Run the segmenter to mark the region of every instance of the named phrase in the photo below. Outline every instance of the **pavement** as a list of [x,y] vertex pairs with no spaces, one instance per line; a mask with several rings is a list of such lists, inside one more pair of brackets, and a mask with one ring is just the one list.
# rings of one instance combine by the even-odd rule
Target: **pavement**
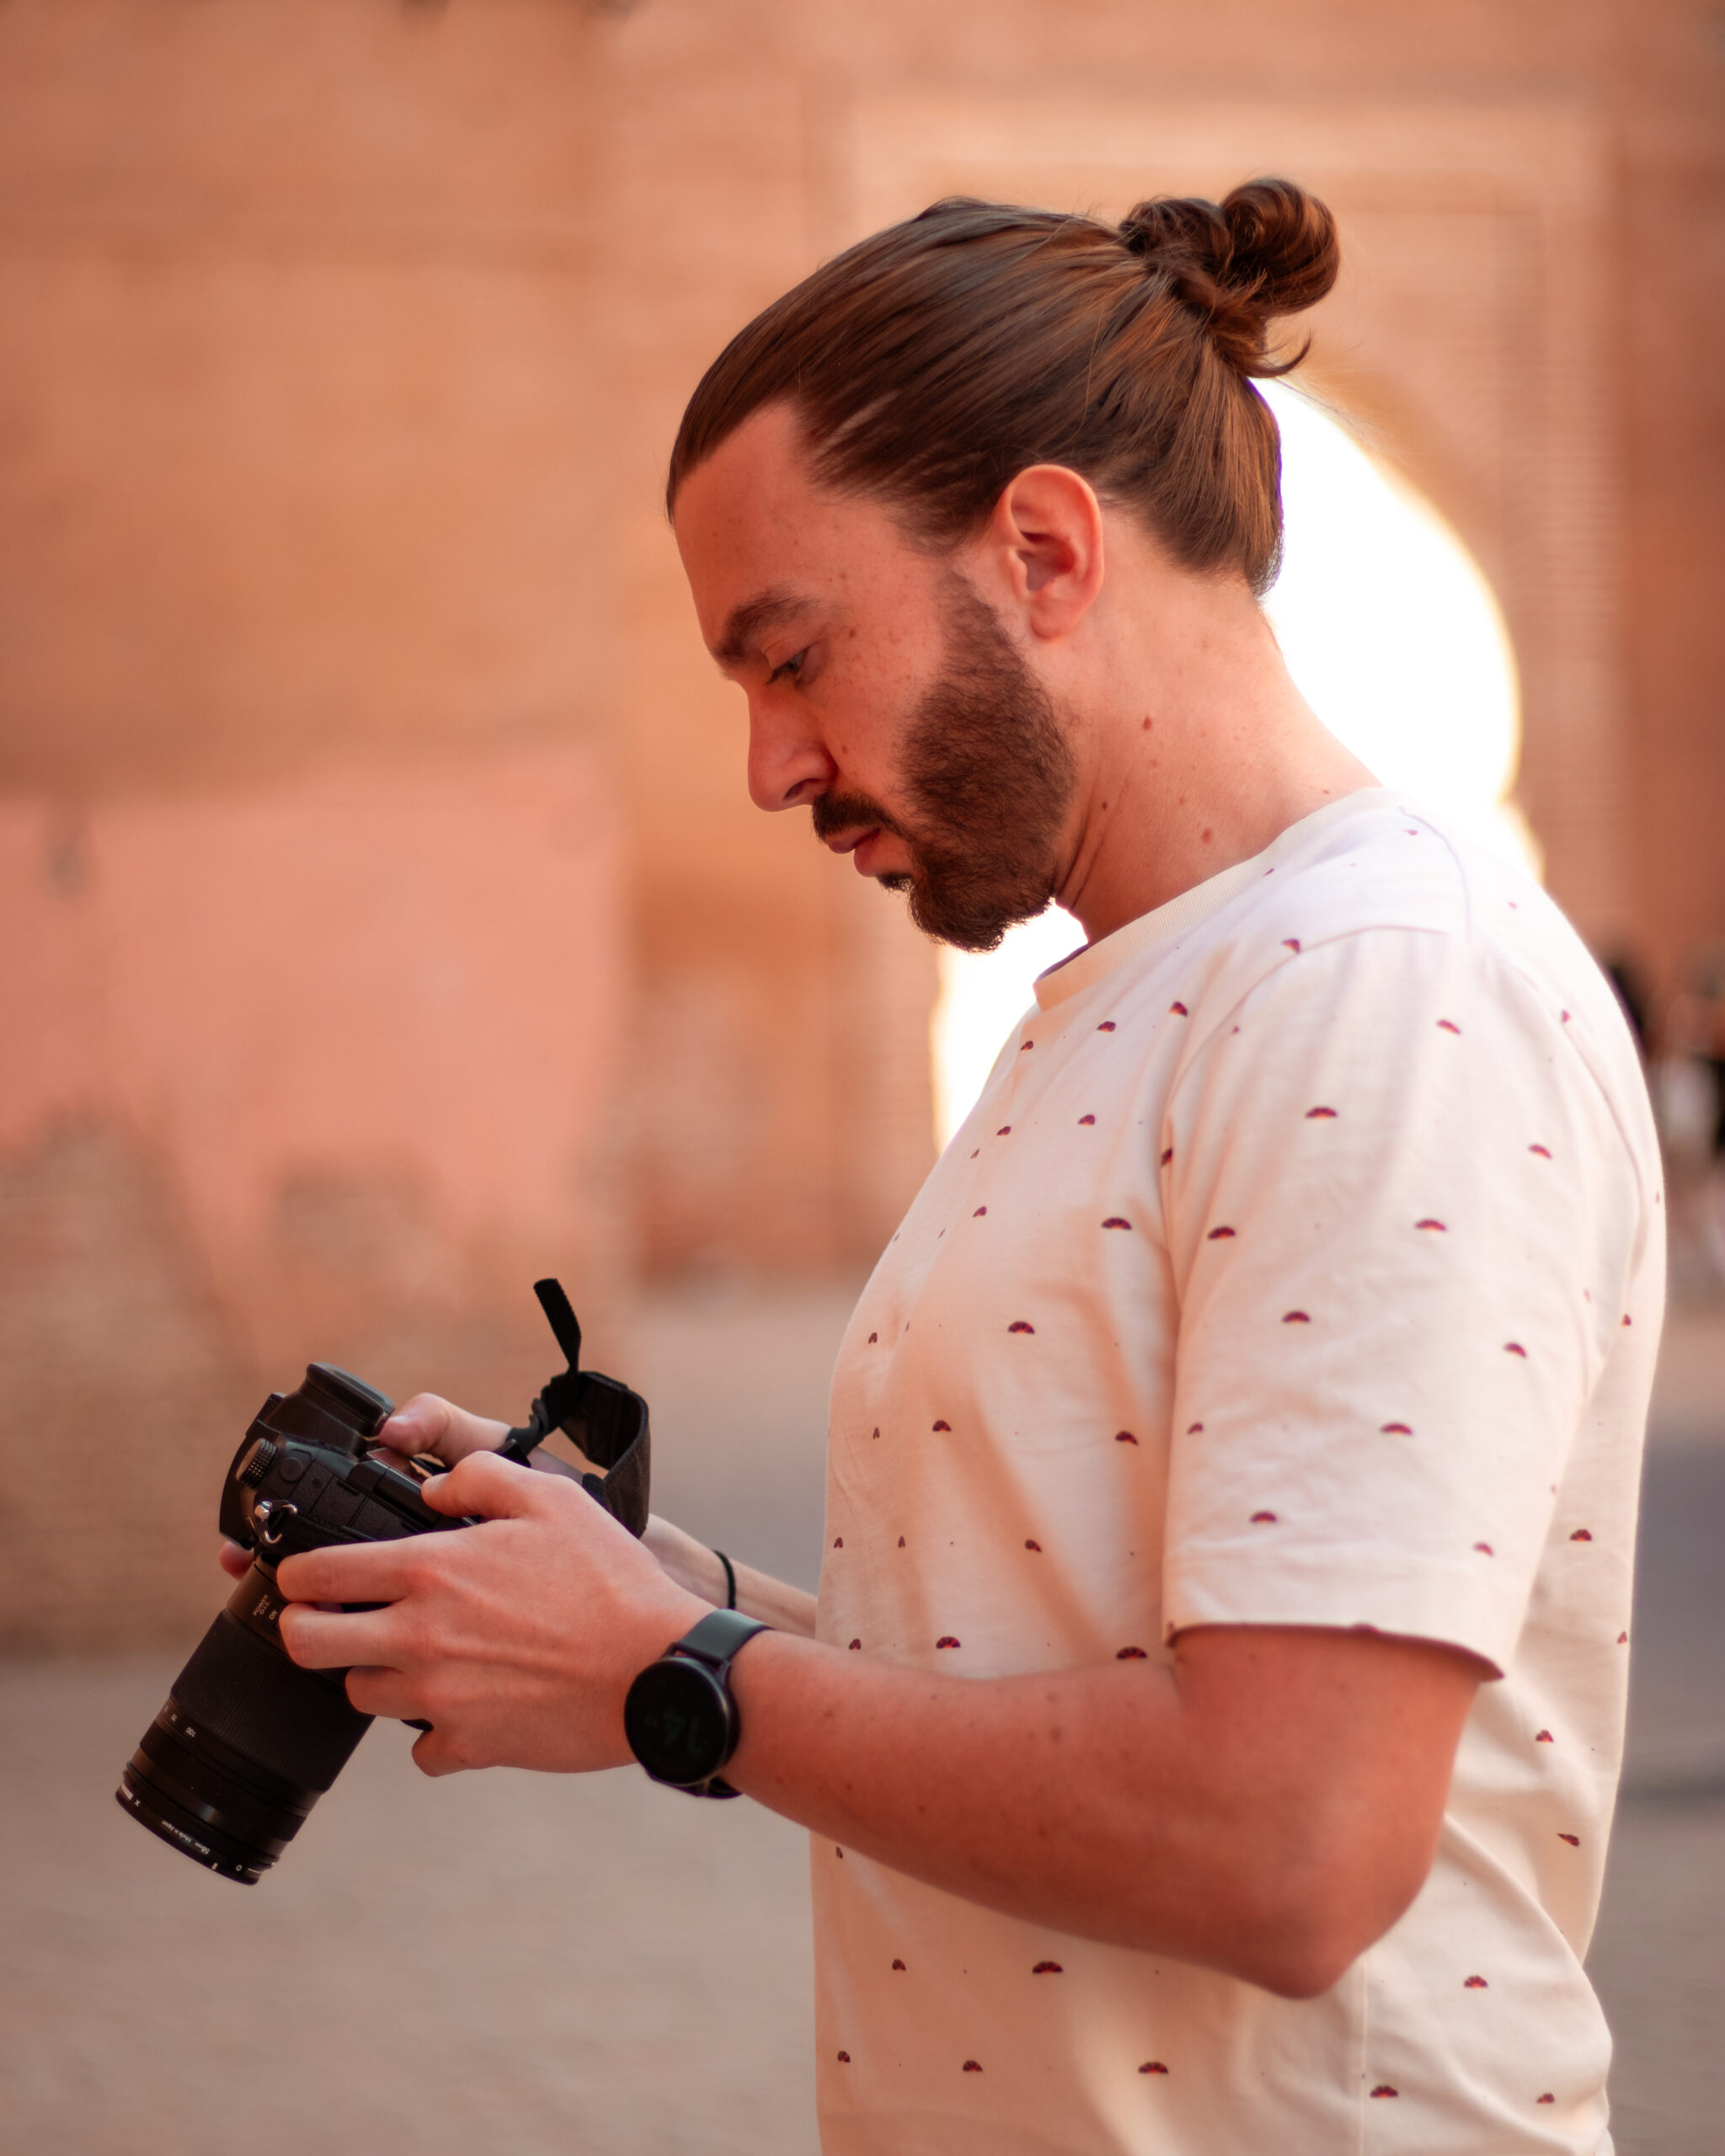
[[[139,1831],[111,1801],[117,1770],[164,1696],[178,1655],[0,1664],[0,2151],[6,2156],[814,2156],[806,1846],[800,1833],[748,1804],[698,1805],[626,1772],[574,1780],[499,1771],[428,1785],[409,1762],[407,1732],[376,1728],[276,1872],[249,1890],[213,1878]],[[1717,2058],[1725,2018],[1725,1313],[1680,1316],[1668,1337],[1644,1498],[1630,1764],[1591,1967],[1618,2036],[1613,2096],[1619,2156],[1721,2156]],[[631,1376],[653,1399],[659,1507],[724,1548],[812,1585],[819,1563],[825,1380],[852,1292],[843,1285],[768,1296],[738,1289],[660,1298],[643,1315]]]

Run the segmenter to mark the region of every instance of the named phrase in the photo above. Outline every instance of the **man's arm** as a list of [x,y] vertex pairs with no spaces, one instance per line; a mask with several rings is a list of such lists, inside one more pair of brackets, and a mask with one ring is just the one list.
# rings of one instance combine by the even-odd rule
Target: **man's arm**
[[[432,1454],[451,1465],[476,1451],[496,1451],[507,1434],[508,1426],[499,1421],[476,1416],[435,1395],[421,1393],[395,1411],[382,1433],[384,1442],[398,1453]],[[708,1546],[656,1514],[650,1516],[642,1540],[676,1582],[716,1607],[725,1606],[728,1584],[718,1556]],[[815,1597],[732,1558],[738,1609],[782,1630],[812,1639],[815,1627]],[[528,1465],[549,1471],[558,1471],[543,1450],[535,1450]]]
[[[1002,1679],[953,1679],[843,1652],[779,1631],[750,1641],[734,1670],[745,1735],[726,1777],[756,1799],[842,1844],[971,1899],[1070,1931],[1206,1964],[1291,1997],[1324,1990],[1407,1907],[1430,1869],[1457,1741],[1484,1666],[1442,1646],[1337,1630],[1211,1626],[1184,1636],[1171,1664],[1136,1662]],[[414,1754],[434,1774],[499,1763],[573,1772],[627,1763],[622,1705],[630,1680],[708,1608],[572,1484],[479,1454],[426,1486],[429,1502],[486,1522],[462,1534],[315,1551],[285,1561],[283,1641],[304,1667],[351,1668],[348,1690],[362,1711],[432,1721]],[[336,1612],[302,1604],[382,1603],[373,1610]]]

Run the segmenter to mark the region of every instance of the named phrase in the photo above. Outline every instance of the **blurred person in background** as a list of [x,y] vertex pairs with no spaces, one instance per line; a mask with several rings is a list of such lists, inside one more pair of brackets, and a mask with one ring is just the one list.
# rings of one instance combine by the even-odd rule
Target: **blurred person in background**
[[1708,951],[1690,960],[1685,985],[1671,1001],[1665,1028],[1661,1089],[1664,1134],[1676,1165],[1689,1168],[1685,1222],[1713,1285],[1725,1282],[1725,954]]
[[1280,549],[1278,431],[1252,380],[1283,371],[1270,325],[1322,298],[1338,270],[1332,220],[1297,185],[1260,180],[1224,201],[1146,201],[1119,224],[964,200],[943,202],[830,262],[742,330],[695,391],[674,451],[668,497],[702,634],[750,706],[749,787],[762,809],[809,808],[817,835],[952,944],[980,950],[1057,899],[1089,941],[1050,974],[863,1291],[832,1387],[825,1559],[818,1601],[720,1558],[660,1521],[638,1545],[569,1482],[490,1458],[504,1428],[425,1396],[396,1415],[391,1441],[452,1463],[427,1495],[476,1530],[289,1559],[284,1641],[305,1666],[344,1668],[358,1707],[431,1723],[414,1755],[431,1774],[498,1763],[572,1773],[654,1759],[624,1706],[679,1641],[734,1700],[741,1738],[695,1764],[813,1831],[820,2130],[830,2155],[1605,2152],[1609,2036],[1584,1973],[1621,1751],[1637,1475],[1664,1295],[1659,1163],[1636,1050],[1611,989],[1537,885],[1388,792],[1323,729],[1292,685],[1260,607]]

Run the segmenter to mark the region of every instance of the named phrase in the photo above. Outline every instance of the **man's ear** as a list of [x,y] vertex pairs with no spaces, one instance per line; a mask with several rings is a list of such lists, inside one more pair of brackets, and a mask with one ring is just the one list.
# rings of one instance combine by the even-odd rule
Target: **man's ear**
[[1031,634],[1049,641],[1071,634],[1096,600],[1104,578],[1104,534],[1102,509],[1092,488],[1080,474],[1064,466],[1039,463],[1018,472],[1001,493],[980,543],[1003,578]]

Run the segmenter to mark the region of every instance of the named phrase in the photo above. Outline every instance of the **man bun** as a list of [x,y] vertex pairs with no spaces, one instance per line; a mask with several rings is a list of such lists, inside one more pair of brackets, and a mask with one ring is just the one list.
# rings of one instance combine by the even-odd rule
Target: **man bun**
[[1291,181],[1263,177],[1234,189],[1220,205],[1199,198],[1153,198],[1136,205],[1120,222],[1120,238],[1130,252],[1140,257],[1149,276],[1166,282],[1178,299],[1204,316],[1219,353],[1242,375],[1265,376],[1287,372],[1298,359],[1277,363],[1268,358],[1268,327],[1274,319],[1310,308],[1334,287],[1341,254],[1334,220],[1327,205]]
[[1158,198],[1139,204],[1120,224],[1068,211],[964,198],[945,199],[824,264],[740,330],[702,377],[683,416],[667,474],[666,502],[673,515],[683,480],[755,411],[779,403],[798,418],[809,475],[819,485],[884,500],[921,543],[947,549],[980,529],[1015,473],[1040,462],[1063,465],[1083,475],[1108,505],[1132,511],[1187,569],[1240,576],[1261,595],[1276,575],[1281,543],[1279,439],[1274,416],[1251,379],[1284,374],[1304,355],[1274,357],[1269,325],[1319,301],[1334,285],[1340,256],[1334,221],[1323,205],[1290,180],[1258,178],[1236,189],[1222,201]]

